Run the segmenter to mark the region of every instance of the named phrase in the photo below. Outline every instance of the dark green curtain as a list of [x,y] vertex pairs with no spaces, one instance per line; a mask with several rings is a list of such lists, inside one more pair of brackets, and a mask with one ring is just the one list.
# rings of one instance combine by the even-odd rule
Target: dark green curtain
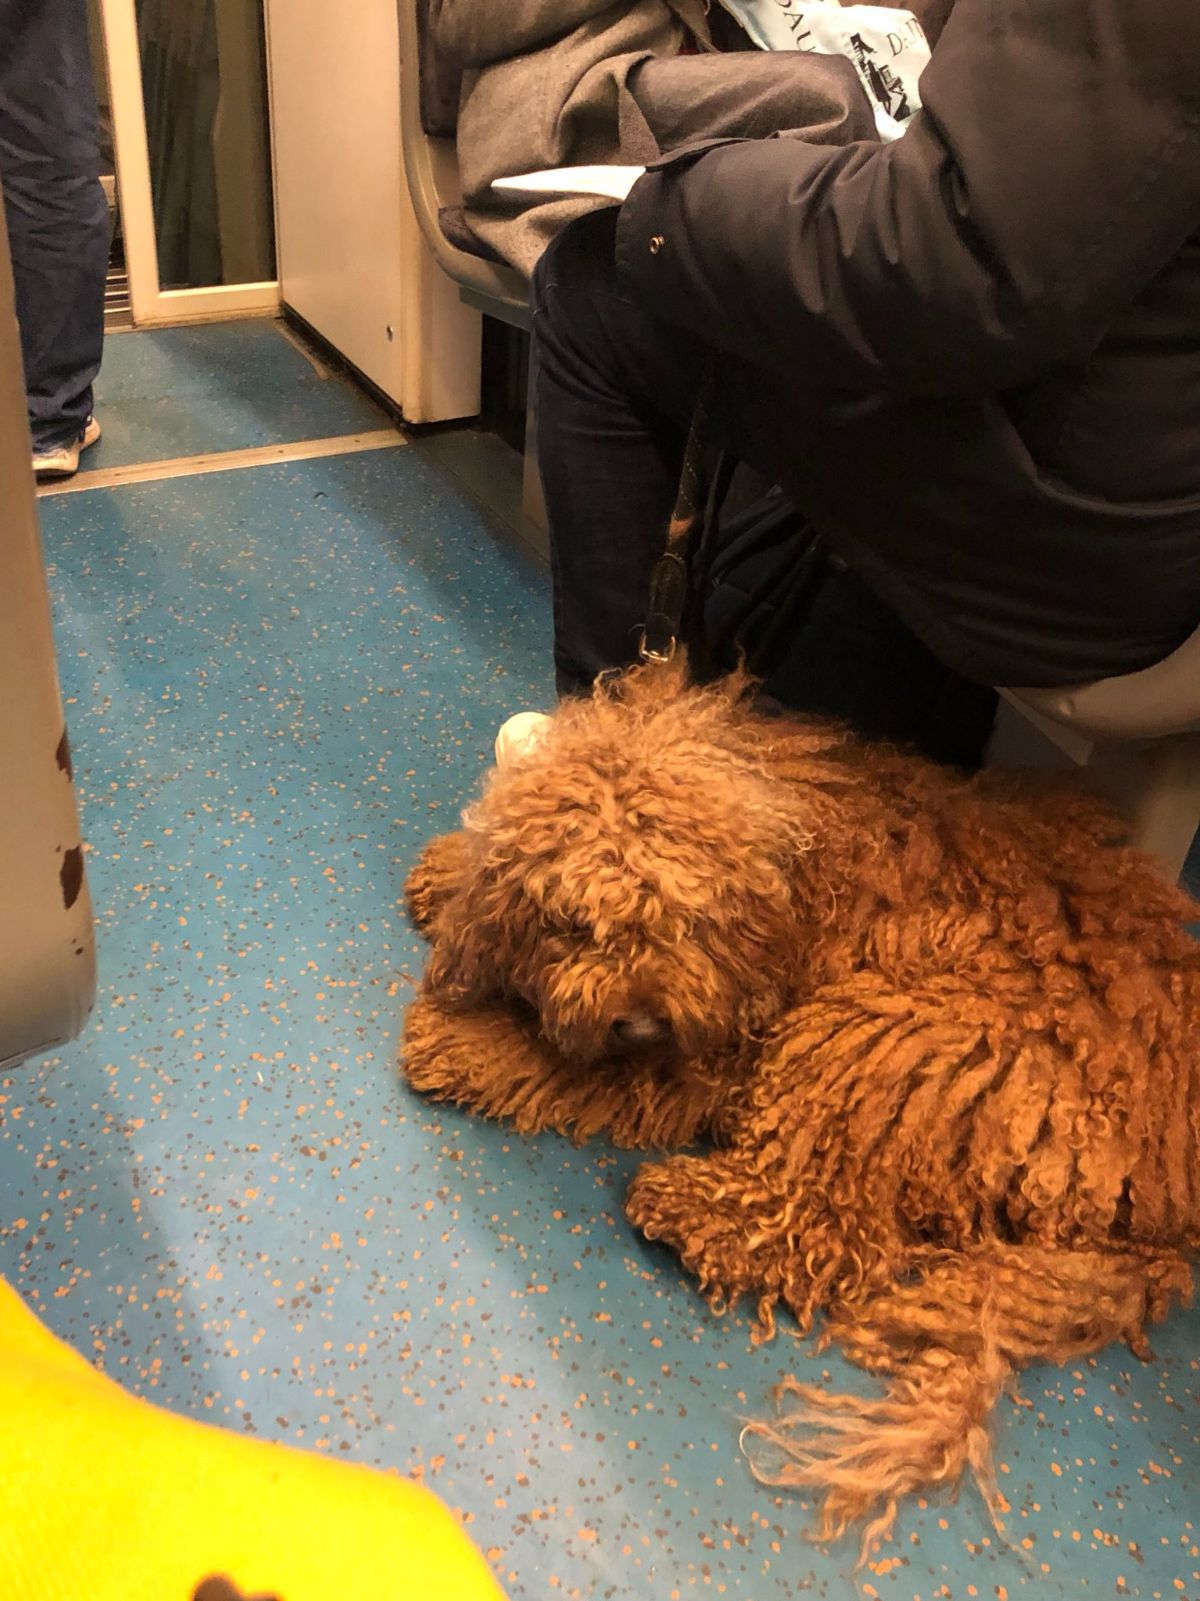
[[194,287],[268,279],[275,273],[262,0],[136,0],[157,243],[162,287]]
[[223,282],[213,138],[220,88],[215,12],[211,0],[138,0],[136,5],[160,279],[163,288],[217,285]]

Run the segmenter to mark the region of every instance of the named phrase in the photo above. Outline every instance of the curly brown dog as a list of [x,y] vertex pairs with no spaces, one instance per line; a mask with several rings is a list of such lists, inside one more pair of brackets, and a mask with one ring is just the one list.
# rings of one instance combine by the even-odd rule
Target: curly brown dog
[[886,1399],[860,1400],[792,1382],[777,1420],[750,1425],[755,1471],[768,1482],[817,1489],[827,1539],[868,1518],[867,1538],[888,1531],[901,1496],[973,1472],[996,1515],[986,1420],[1012,1370],[1031,1361],[1074,1359],[1120,1337],[1142,1351],[1145,1328],[1191,1290],[1187,1257],[1200,1243],[1200,949],[1184,927],[1198,909],[1121,840],[1119,824],[1095,802],[992,773],[968,778],[829,726],[756,717],[738,679],[701,692],[660,667],[639,671],[558,712],[536,747],[491,779],[461,832],[434,841],[409,880],[410,911],[433,945],[423,989],[407,1016],[406,1073],[416,1088],[531,1132],[551,1128],[581,1139],[603,1131],[625,1146],[708,1149],[649,1162],[634,1177],[625,1208],[633,1225],[676,1250],[717,1311],[751,1295],[765,1336],[781,1300],[806,1332],[817,1310],[850,1358],[890,1377]]

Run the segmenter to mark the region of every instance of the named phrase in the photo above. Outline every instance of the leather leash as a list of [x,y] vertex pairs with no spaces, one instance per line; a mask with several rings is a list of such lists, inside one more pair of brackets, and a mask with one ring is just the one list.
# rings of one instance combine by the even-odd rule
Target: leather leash
[[705,449],[715,387],[715,363],[709,360],[703,372],[689,430],[676,500],[669,523],[664,550],[657,560],[651,576],[647,614],[637,651],[641,662],[663,666],[671,662],[678,647],[689,590],[689,556],[702,529],[706,512]]

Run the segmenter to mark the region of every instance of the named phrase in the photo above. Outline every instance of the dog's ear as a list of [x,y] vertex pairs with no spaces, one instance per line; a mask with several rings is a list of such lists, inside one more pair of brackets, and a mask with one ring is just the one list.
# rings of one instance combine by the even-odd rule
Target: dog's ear
[[507,874],[472,857],[472,870],[439,909],[429,936],[432,947],[426,971],[426,988],[446,1005],[473,1007],[495,999],[507,989],[503,979],[510,967],[518,941],[518,910]]
[[431,953],[425,976],[425,988],[449,1006],[476,1006],[496,997],[502,990],[500,962],[509,934],[485,882],[473,878],[444,901],[430,930]]
[[406,910],[415,930],[429,939],[440,912],[455,895],[468,884],[474,871],[474,859],[469,836],[463,829],[434,838],[426,845],[408,876],[404,888]]
[[412,925],[430,942],[432,949],[424,984],[447,1004],[468,1005],[485,1000],[499,991],[495,959],[496,921],[485,912],[486,888],[471,831],[463,829],[435,838],[424,848],[405,885],[406,908]]

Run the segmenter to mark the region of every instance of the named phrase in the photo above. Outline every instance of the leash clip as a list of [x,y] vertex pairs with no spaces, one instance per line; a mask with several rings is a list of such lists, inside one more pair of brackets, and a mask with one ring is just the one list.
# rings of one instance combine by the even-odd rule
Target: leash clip
[[648,613],[641,633],[638,650],[639,659],[645,664],[664,665],[670,663],[676,652],[688,592],[688,571],[686,561],[679,548],[673,547],[664,551],[657,560],[651,578]]
[[710,359],[702,376],[684,454],[679,488],[667,532],[666,543],[652,570],[646,621],[639,639],[638,658],[642,663],[657,666],[670,665],[676,654],[679,635],[683,629],[689,589],[688,559],[704,521],[704,457],[705,441],[715,382],[715,364]]
[[644,664],[662,666],[668,665],[674,658],[677,647],[677,637],[672,633],[668,634],[664,648],[657,648],[649,644],[648,629],[642,629],[638,649],[638,658]]

